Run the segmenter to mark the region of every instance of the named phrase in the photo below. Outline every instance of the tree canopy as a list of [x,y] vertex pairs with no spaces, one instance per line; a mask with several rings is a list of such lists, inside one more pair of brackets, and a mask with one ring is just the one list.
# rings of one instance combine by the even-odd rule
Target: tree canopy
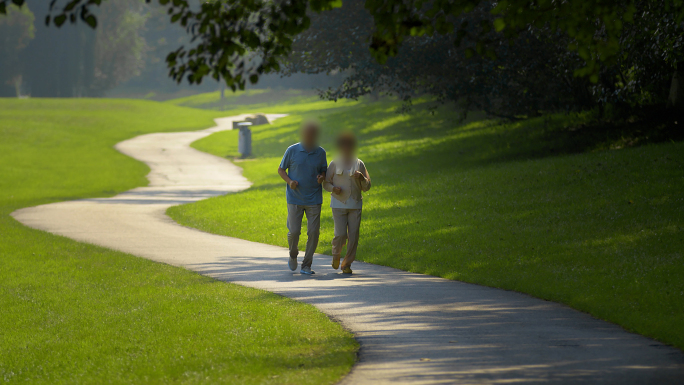
[[[280,69],[279,62],[290,53],[293,38],[309,26],[308,10],[319,12],[341,6],[341,0],[296,0],[269,2],[260,0],[223,0],[207,1],[200,4],[186,0],[158,0],[159,4],[167,8],[171,23],[178,23],[183,26],[191,37],[194,45],[190,47],[183,46],[172,52],[166,58],[170,76],[179,82],[186,78],[189,83],[201,83],[206,75],[218,80],[222,78],[232,90],[243,89],[247,81],[255,84],[261,74],[276,72]],[[46,17],[45,22],[59,27],[68,22],[72,23],[83,22],[92,27],[97,27],[98,21],[92,8],[103,4],[104,0],[51,0],[50,5],[51,14]],[[0,0],[0,14],[6,13],[7,6],[10,2],[22,6],[26,0]]]
[[98,13],[99,27],[95,29],[82,25],[56,30],[39,22],[49,15],[48,7],[38,6],[29,9],[29,3],[21,7],[11,4],[5,9],[8,17],[0,17],[0,96],[22,95],[44,97],[101,96],[112,88],[138,74],[143,65],[147,49],[142,32],[148,12],[140,0],[118,0],[104,3]]
[[26,7],[20,8],[15,5],[11,5],[4,10],[10,15],[6,18],[0,18],[0,57],[5,58],[0,63],[0,86],[4,84],[14,87],[16,95],[20,97],[22,79],[20,55],[35,35],[35,29],[33,25],[34,17],[33,13]]
[[[185,27],[193,43],[171,52],[166,59],[171,77],[179,82],[186,78],[190,83],[200,83],[205,76],[224,80],[232,89],[243,88],[248,80],[255,84],[262,74],[281,71],[319,71],[337,69],[354,69],[344,87],[330,93],[331,98],[357,95],[383,84],[404,97],[418,90],[449,99],[463,99],[477,107],[511,113],[562,107],[563,103],[576,106],[591,102],[650,98],[649,88],[663,83],[680,62],[684,0],[664,0],[657,2],[642,0],[503,0],[498,2],[479,0],[342,0],[315,0],[214,0],[201,3],[189,0],[157,0],[168,12],[170,21]],[[91,8],[102,5],[103,0],[52,0],[46,22],[57,26],[81,21],[93,27],[97,27],[97,18]],[[307,32],[315,18],[332,23],[327,25],[335,37],[327,36],[320,42],[313,42],[313,34],[326,35],[320,30]],[[325,14],[341,16],[332,10],[341,7],[352,17],[343,25]],[[26,0],[0,0],[0,13],[5,13],[9,1],[21,6]],[[553,100],[543,97],[544,92],[561,92],[562,96]],[[298,48],[295,43],[305,39],[310,45]],[[344,51],[333,52],[331,44]],[[421,67],[420,76],[414,74]]]
[[144,4],[138,0],[115,0],[102,5],[102,13],[94,44],[94,76],[92,84],[90,85],[91,95],[101,95],[107,90],[139,74],[144,64],[144,53],[146,44],[140,33],[144,27],[146,18],[141,9]]
[[[366,7],[374,17],[376,29],[373,34],[371,48],[381,62],[389,56],[396,55],[402,43],[410,36],[457,33],[454,40],[457,46],[466,35],[479,42],[474,49],[480,54],[493,53],[492,42],[486,35],[492,29],[502,32],[507,37],[519,36],[531,28],[557,31],[569,37],[567,48],[578,53],[585,65],[576,70],[577,75],[589,75],[594,82],[598,81],[599,66],[603,63],[613,64],[617,59],[622,46],[621,38],[625,28],[643,16],[639,11],[639,0],[503,0],[498,2],[478,0],[366,0]],[[483,4],[489,4],[494,18],[481,21],[481,28],[473,35],[469,20],[457,20],[458,16],[472,12]],[[659,0],[658,4],[676,23],[684,20],[684,0]]]
[[[665,103],[668,85],[677,62],[682,60],[682,27],[674,17],[667,17],[665,5],[644,1],[636,4],[641,17],[625,27],[620,37],[620,51],[616,59],[600,65],[594,82],[586,76],[575,76],[576,70],[587,64],[577,52],[566,49],[573,39],[550,26],[532,27],[511,37],[484,26],[494,23],[498,16],[492,13],[493,3],[481,3],[474,9],[455,20],[458,25],[468,24],[470,28],[457,47],[452,44],[458,33],[407,36],[400,51],[379,63],[365,43],[374,30],[374,20],[365,7],[364,0],[345,0],[342,8],[312,16],[311,27],[295,39],[292,54],[283,65],[286,73],[304,72],[311,73],[342,71],[349,75],[340,87],[326,90],[322,95],[330,99],[356,97],[370,93],[382,92],[396,95],[408,102],[416,95],[432,94],[442,101],[454,101],[467,110],[484,110],[493,115],[507,117],[536,115],[544,111],[577,110],[608,104],[631,105],[649,103]],[[484,39],[488,42],[483,55],[473,54]]]

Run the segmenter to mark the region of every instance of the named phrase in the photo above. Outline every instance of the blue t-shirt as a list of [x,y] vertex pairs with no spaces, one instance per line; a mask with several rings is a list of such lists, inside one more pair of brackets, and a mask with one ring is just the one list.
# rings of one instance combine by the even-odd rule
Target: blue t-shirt
[[293,180],[298,182],[298,189],[292,190],[287,184],[286,191],[287,203],[299,205],[313,205],[322,204],[322,186],[317,181],[317,175],[327,173],[327,160],[325,150],[321,147],[317,147],[309,153],[300,142],[289,147],[285,153],[280,164],[280,168],[287,170],[288,176]]

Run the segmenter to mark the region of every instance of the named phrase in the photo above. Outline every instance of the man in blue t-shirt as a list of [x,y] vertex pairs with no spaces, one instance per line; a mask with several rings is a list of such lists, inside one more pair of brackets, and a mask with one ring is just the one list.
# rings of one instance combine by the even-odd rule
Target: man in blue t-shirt
[[298,246],[301,229],[301,221],[305,212],[307,219],[307,242],[305,256],[302,262],[300,272],[304,274],[315,274],[311,269],[314,254],[318,244],[320,229],[320,218],[322,199],[322,188],[321,183],[324,181],[327,169],[327,160],[325,151],[318,143],[320,128],[316,123],[308,122],[303,125],[301,131],[301,141],[287,148],[277,172],[287,184],[286,193],[288,212],[287,222],[289,251],[290,255],[289,266],[293,272],[297,267]]

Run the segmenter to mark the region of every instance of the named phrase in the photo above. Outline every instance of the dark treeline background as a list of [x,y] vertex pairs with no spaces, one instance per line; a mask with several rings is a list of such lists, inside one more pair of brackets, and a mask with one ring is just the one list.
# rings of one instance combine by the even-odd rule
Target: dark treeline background
[[[345,74],[344,81],[322,93],[328,99],[353,98],[368,94],[392,94],[405,101],[407,109],[416,96],[429,94],[442,102],[455,103],[463,110],[487,111],[490,115],[509,118],[537,116],[547,112],[590,110],[630,111],[657,106],[664,108],[668,104],[684,111],[684,25],[664,2],[637,0],[635,16],[631,22],[625,22],[619,41],[619,53],[613,59],[600,61],[600,69],[593,77],[576,75],[577,71],[587,65],[577,50],[568,49],[578,41],[548,24],[538,27],[529,26],[510,37],[492,30],[495,2],[484,1],[471,11],[448,19],[454,25],[467,25],[468,33],[457,46],[458,33],[409,36],[399,49],[399,54],[380,65],[367,49],[374,28],[373,19],[366,7],[366,0],[344,0],[341,8],[313,15],[310,28],[296,37],[289,60],[284,65],[285,71],[291,73],[324,73],[335,70]],[[593,37],[596,42],[604,41],[605,37],[599,32]]]
[[[408,109],[416,96],[429,95],[437,102],[453,103],[462,110],[484,111],[491,115],[513,119],[560,111],[627,109],[672,105],[684,108],[684,26],[663,2],[637,0],[635,17],[624,25],[619,41],[619,55],[601,62],[600,70],[591,77],[577,76],[577,70],[586,66],[579,49],[567,49],[579,43],[569,35],[548,25],[526,28],[511,37],[492,30],[494,2],[481,2],[474,10],[449,18],[450,23],[469,26],[468,33],[460,45],[454,45],[458,33],[416,35],[406,39],[397,55],[380,65],[367,48],[375,25],[364,0],[344,0],[341,9],[311,14],[311,27],[295,37],[292,54],[281,64],[282,73],[260,77],[256,87],[319,88],[323,97],[332,100],[384,94],[398,96]],[[164,7],[139,0],[106,1],[94,9],[99,25],[94,31],[82,23],[46,27],[43,22],[49,9],[49,0],[35,0],[20,9],[11,5],[7,17],[0,17],[0,96],[24,95],[38,97],[142,96],[152,93],[172,94],[180,89],[168,76],[165,60],[168,53],[183,45],[191,45],[185,30],[170,23]],[[219,89],[219,82],[207,79],[202,85],[193,87],[194,92]],[[595,41],[606,39],[598,32]]]
[[[165,9],[153,3],[148,5],[141,0],[120,0],[103,2],[102,6],[94,9],[98,18],[98,27],[94,30],[82,23],[68,24],[60,28],[45,26],[44,20],[49,11],[49,0],[28,1],[21,9],[10,5],[7,17],[0,17],[0,96],[64,97],[141,96],[152,92],[171,94],[182,89],[203,92],[219,89],[219,83],[210,80],[199,86],[179,85],[168,77],[165,58],[168,53],[189,42],[186,32],[176,24],[170,24]],[[324,74],[315,76],[303,74],[282,78],[278,74],[263,77],[256,87],[308,88],[327,87],[336,83],[335,79]]]

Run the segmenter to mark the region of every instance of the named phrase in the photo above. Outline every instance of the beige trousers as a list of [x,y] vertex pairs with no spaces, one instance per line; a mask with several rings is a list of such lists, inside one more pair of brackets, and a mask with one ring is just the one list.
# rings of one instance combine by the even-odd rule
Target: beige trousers
[[348,238],[347,253],[341,264],[342,269],[350,267],[355,259],[359,238],[360,225],[362,214],[362,209],[346,209],[332,208],[334,224],[334,237],[332,243],[332,255],[339,258]]
[[304,214],[306,214],[307,220],[307,240],[305,256],[302,262],[302,267],[311,267],[315,251],[319,242],[321,205],[310,205],[304,206],[300,205],[288,204],[288,216],[287,220],[289,252],[291,258],[297,257],[299,252],[298,245],[301,232],[302,220]]

